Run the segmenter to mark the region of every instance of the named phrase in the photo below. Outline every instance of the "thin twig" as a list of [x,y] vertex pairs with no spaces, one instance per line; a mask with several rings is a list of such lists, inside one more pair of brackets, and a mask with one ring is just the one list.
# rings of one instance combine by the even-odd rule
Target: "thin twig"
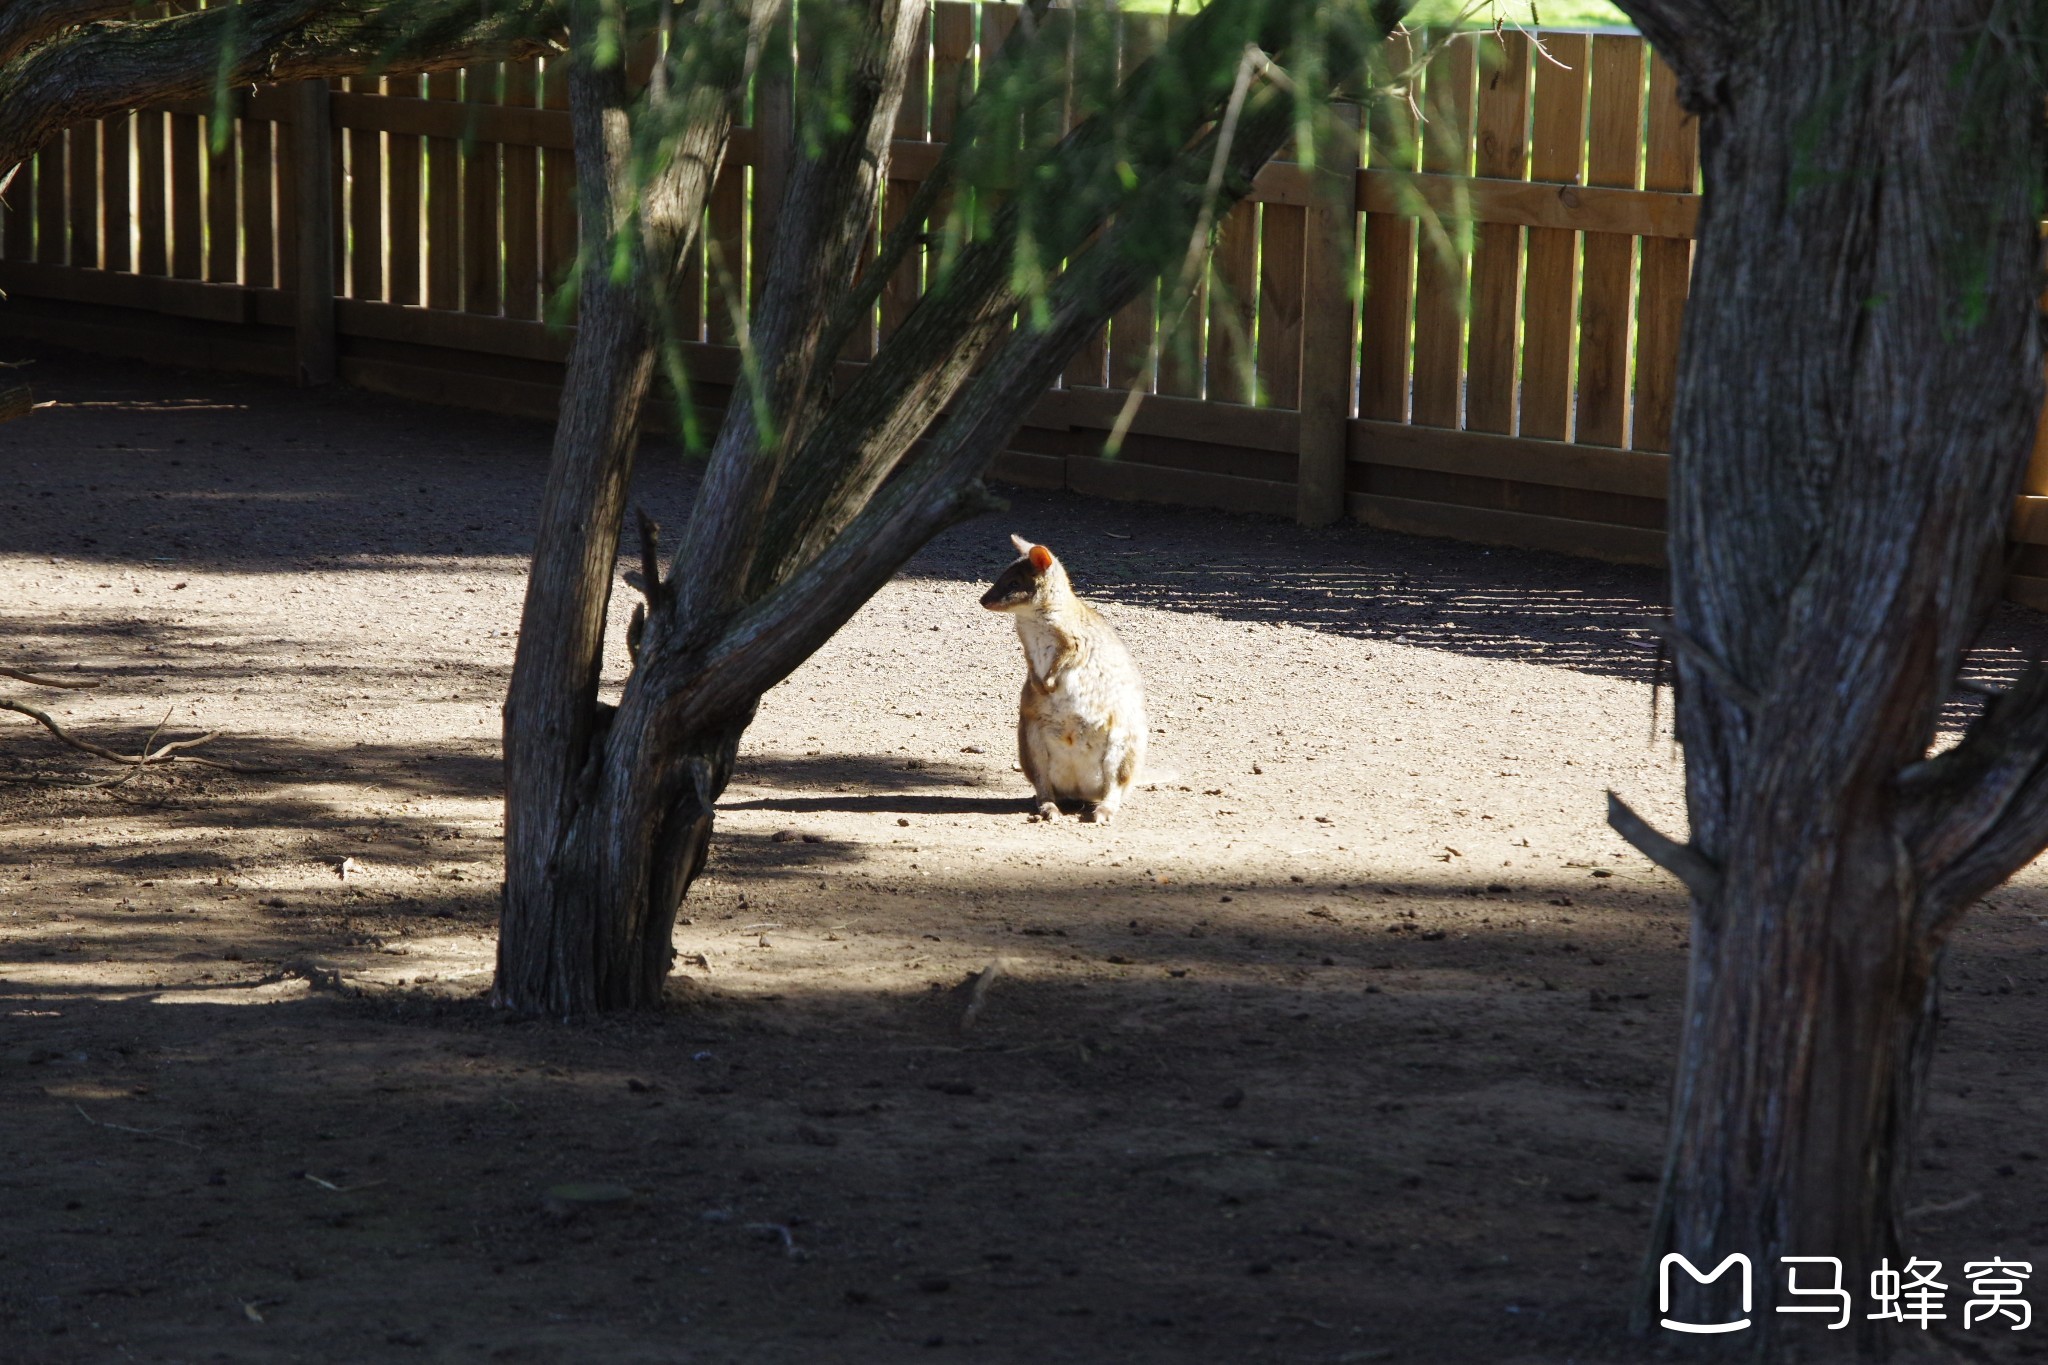
[[0,666],[0,676],[42,687],[71,690],[87,690],[100,687],[100,679],[68,680],[49,678],[10,667]]
[[133,762],[128,771],[115,778],[106,780],[104,785],[111,787],[122,785],[149,764],[151,748],[170,718],[173,708],[167,708],[166,712],[143,742],[137,757]]
[[285,772],[283,768],[252,766],[182,752],[220,738],[217,730],[194,738],[166,743],[153,751],[146,749],[140,755],[127,755],[72,735],[45,712],[12,699],[0,698],[0,709],[24,715],[36,721],[67,746],[109,761],[138,767],[177,761],[189,762],[237,773],[256,774]]
[[195,1151],[203,1150],[199,1145],[155,1130],[144,1129],[96,1119],[86,1113],[81,1106],[74,1103],[75,1110],[91,1125],[105,1129],[124,1132],[144,1137],[168,1142],[185,1147]]

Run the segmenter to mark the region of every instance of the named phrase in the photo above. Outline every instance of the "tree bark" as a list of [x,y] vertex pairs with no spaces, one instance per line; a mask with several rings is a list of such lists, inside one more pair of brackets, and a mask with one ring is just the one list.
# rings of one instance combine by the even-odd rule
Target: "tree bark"
[[210,96],[218,89],[367,72],[380,69],[437,70],[548,51],[551,7],[546,0],[517,0],[501,5],[424,5],[404,0],[253,0],[149,20],[114,19],[131,7],[102,0],[16,0],[0,9],[0,168],[10,172],[60,129],[85,120],[120,115],[143,105]]
[[[560,1016],[652,1002],[669,965],[668,918],[661,921],[658,946],[636,927],[647,902],[589,863],[602,846],[634,842],[648,851],[642,869],[650,883],[680,894],[694,870],[651,871],[690,847],[701,864],[703,834],[689,835],[698,814],[651,798],[675,796],[674,782],[660,777],[623,810],[592,805],[617,772],[605,760],[610,712],[597,698],[607,608],[641,413],[653,376],[662,302],[669,299],[723,158],[746,68],[677,91],[667,111],[683,124],[670,157],[653,163],[636,156],[628,113],[635,99],[622,65],[598,60],[598,30],[604,17],[594,0],[580,0],[572,11],[571,115],[579,169],[579,311],[505,714],[507,868],[494,999],[505,1007]],[[715,729],[673,756],[677,767],[717,781],[701,785],[703,830],[737,742]],[[623,241],[628,269],[615,268]],[[744,7],[730,21],[748,27]],[[602,837],[588,826],[611,825]]]
[[[1778,6],[1729,28],[1726,7],[1625,0],[1673,63],[1701,126],[1705,190],[1673,432],[1671,588],[1691,845],[1662,840],[1617,803],[1615,826],[1692,886],[1693,953],[1667,1163],[1644,1303],[1654,1304],[1661,1257],[1675,1250],[1704,1272],[1738,1251],[1752,1257],[1757,1295],[1747,1348],[1797,1330],[1823,1352],[1880,1342],[1859,1308],[1856,1329],[1832,1334],[1807,1317],[1783,1318],[1783,1256],[1838,1256],[1859,1305],[1881,1260],[1900,1265],[1899,1206],[1933,1033],[1940,948],[1966,905],[2048,845],[2038,677],[1992,707],[1955,754],[1927,763],[1941,706],[2001,585],[2003,539],[2042,402],[2037,209],[2044,154],[2040,93],[1993,0]],[[1738,1319],[1728,1276],[1707,1287],[1675,1275],[1670,1318],[1701,1324]]]

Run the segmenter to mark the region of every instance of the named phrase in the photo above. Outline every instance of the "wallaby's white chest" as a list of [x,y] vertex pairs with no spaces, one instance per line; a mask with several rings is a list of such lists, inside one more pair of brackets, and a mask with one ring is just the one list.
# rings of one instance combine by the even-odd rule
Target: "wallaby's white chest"
[[1031,674],[1042,682],[1052,678],[1052,671],[1061,654],[1068,648],[1069,641],[1066,636],[1038,613],[1019,613],[1015,618],[1016,629],[1025,652]]

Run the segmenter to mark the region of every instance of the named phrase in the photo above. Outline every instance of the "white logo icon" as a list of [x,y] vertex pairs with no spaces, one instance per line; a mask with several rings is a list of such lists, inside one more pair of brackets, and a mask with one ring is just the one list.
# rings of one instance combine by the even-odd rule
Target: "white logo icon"
[[[1660,1313],[1669,1314],[1671,1306],[1671,1272],[1674,1264],[1681,1267],[1699,1284],[1707,1284],[1717,1280],[1732,1266],[1740,1266],[1741,1312],[1749,1314],[1752,1304],[1752,1267],[1748,1257],[1741,1253],[1731,1253],[1709,1273],[1703,1275],[1685,1256],[1674,1252],[1663,1256],[1659,1270]],[[1733,1322],[1714,1324],[1681,1323],[1666,1316],[1660,1319],[1662,1326],[1670,1330],[1692,1334],[1719,1334],[1745,1329],[1751,1325],[1747,1315]]]

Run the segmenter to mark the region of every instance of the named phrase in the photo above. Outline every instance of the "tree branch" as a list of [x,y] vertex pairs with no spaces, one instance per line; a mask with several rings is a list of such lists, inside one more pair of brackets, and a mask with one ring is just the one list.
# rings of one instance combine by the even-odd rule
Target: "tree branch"
[[[922,40],[925,0],[870,0],[866,6],[812,8],[799,15],[799,23],[821,24],[866,8],[847,63],[845,104],[830,111],[832,126],[814,114],[810,131],[816,150],[791,169],[769,258],[763,295],[752,310],[747,365],[710,454],[680,555],[678,610],[691,620],[712,620],[749,601],[759,540],[788,455],[817,422],[836,355],[824,349],[827,312],[818,302],[842,294],[855,273],[870,229],[867,217],[847,212],[848,204],[872,204],[887,170],[895,120],[906,90],[912,47]],[[821,36],[798,46],[816,62],[841,60]]]
[[[210,96],[216,89],[385,69],[437,70],[549,51],[544,35],[554,27],[549,0],[512,0],[501,7],[446,0],[423,4],[399,0],[249,0],[146,22],[96,19],[84,24],[43,25],[43,42],[32,42],[0,65],[0,166],[12,167],[36,151],[56,131],[83,120],[119,115],[142,105]],[[98,0],[81,0],[76,10],[103,15]],[[35,24],[24,15],[24,32]]]
[[[1083,342],[1157,273],[1155,264],[1132,238],[1158,232],[1161,222],[1190,223],[1198,213],[1210,171],[1212,132],[1185,149],[1172,174],[1153,178],[1094,242],[1075,255],[1053,285],[1041,325],[1022,325],[1012,331],[917,451],[812,560],[730,624],[705,654],[646,661],[632,684],[656,689],[663,723],[685,733],[750,709],[765,690],[793,670],[859,609],[915,550],[946,528],[995,504],[978,477],[1017,426],[1025,412]],[[1233,202],[1250,191],[1252,175],[1295,131],[1292,97],[1267,84],[1246,107],[1225,179],[1225,195]]]
[[[911,443],[958,393],[989,347],[1007,334],[1009,318],[1023,300],[1013,259],[1025,222],[1017,194],[1001,200],[987,228],[959,252],[884,346],[789,461],[763,543],[775,562],[760,573],[762,583],[777,583],[823,552],[899,465]],[[1062,211],[1033,226],[1035,250],[1043,260],[1070,258],[1083,251],[1106,223],[1146,213],[1137,203],[1165,183],[1181,194],[1207,185],[1214,158],[1190,160],[1188,139],[1167,137],[1145,121],[1165,90],[1183,99],[1187,71],[1221,73],[1207,92],[1209,118],[1222,114],[1231,95],[1248,25],[1271,14],[1220,1],[1206,6],[1169,37],[1166,47],[1127,78],[1106,107],[1084,120],[1049,150],[1039,183],[1058,186]],[[1236,202],[1263,161],[1233,154],[1227,158],[1232,184],[1224,201]],[[971,144],[986,106],[968,106],[955,145]],[[1300,32],[1277,22],[1255,36],[1277,48]],[[1214,128],[1192,141],[1207,153],[1220,143]],[[1152,186],[1134,196],[1128,186],[1131,175]]]
[[89,690],[100,686],[100,680],[63,680],[46,677],[9,667],[0,666],[0,676],[42,687],[71,690]]
[[1688,111],[1698,115],[1727,102],[1724,85],[1738,57],[1745,36],[1758,33],[1761,17],[1755,0],[1615,0],[1679,77],[1679,100]]
[[2036,662],[2005,692],[1991,699],[1960,744],[1933,758],[1909,766],[1897,778],[1904,805],[1905,840],[1923,884],[1922,898],[1930,929],[1946,921],[2034,858],[2048,842],[2048,669]]
[[1608,794],[1608,824],[1648,859],[1677,878],[1701,901],[1712,901],[1720,891],[1721,872],[1710,859],[1689,844],[1680,844],[1654,829],[1611,790]]
[[154,740],[156,730],[138,755],[127,755],[72,735],[50,716],[41,710],[10,699],[0,698],[0,710],[18,713],[38,722],[54,737],[69,747],[112,762],[139,767],[174,761],[185,761],[239,773],[269,773],[283,770],[244,765],[181,752],[210,742],[219,737],[219,732],[213,732],[191,739],[169,742],[153,750],[148,747]]
[[30,48],[72,28],[100,19],[115,18],[131,14],[135,7],[134,0],[8,0],[0,9],[0,65],[4,65]]

